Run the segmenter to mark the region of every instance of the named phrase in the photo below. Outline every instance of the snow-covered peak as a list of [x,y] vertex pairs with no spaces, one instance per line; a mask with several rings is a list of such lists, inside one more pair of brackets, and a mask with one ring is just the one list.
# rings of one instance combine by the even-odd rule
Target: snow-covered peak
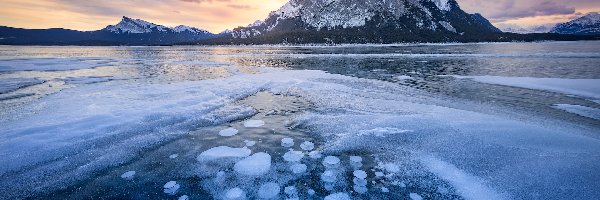
[[201,33],[206,34],[211,33],[205,30],[189,26],[184,25],[180,25],[173,28],[173,31],[178,33],[187,32],[185,31],[198,34]]
[[227,29],[223,31],[218,34],[229,34],[233,33],[233,30]]
[[586,15],[572,21],[569,23],[573,23],[583,25],[590,25],[598,23],[600,23],[600,14],[596,12],[593,12]]
[[254,27],[259,26],[264,24],[264,21],[260,20],[258,20],[248,25],[247,27]]
[[148,33],[153,31],[153,29],[160,31],[165,31],[169,30],[169,28],[161,25],[159,25],[152,23],[139,19],[133,19],[125,16],[124,15],[122,19],[118,24],[114,25],[110,25],[106,27],[106,30],[117,33]]
[[446,11],[450,11],[451,7],[450,8],[449,0],[432,0],[440,10]]

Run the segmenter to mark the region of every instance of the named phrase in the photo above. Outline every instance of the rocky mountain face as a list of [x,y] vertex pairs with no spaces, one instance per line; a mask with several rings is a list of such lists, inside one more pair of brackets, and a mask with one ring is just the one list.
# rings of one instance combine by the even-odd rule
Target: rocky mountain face
[[291,0],[278,10],[273,12],[262,23],[254,23],[249,26],[235,29],[231,35],[232,39],[250,39],[260,43],[281,42],[299,43],[346,42],[390,42],[413,41],[456,41],[470,38],[475,39],[479,38],[483,39],[485,34],[502,32],[482,16],[478,14],[468,14],[461,10],[456,0]]
[[568,22],[559,24],[554,27],[550,32],[553,33],[566,34],[589,35],[600,35],[600,13],[591,13],[584,16]]
[[212,38],[218,36],[205,30],[188,26],[180,25],[173,28],[156,24],[139,19],[134,19],[127,17],[123,17],[121,21],[115,25],[110,25],[103,29],[95,31],[79,31],[64,29],[23,29],[7,27],[0,27],[0,44],[7,44],[60,45],[66,44],[87,45],[164,45],[182,42],[195,41]]

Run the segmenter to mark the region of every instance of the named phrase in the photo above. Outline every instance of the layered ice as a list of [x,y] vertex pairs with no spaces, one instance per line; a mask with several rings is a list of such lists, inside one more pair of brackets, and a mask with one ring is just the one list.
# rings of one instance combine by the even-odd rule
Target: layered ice
[[596,108],[593,108],[579,105],[563,104],[554,105],[555,108],[563,110],[567,112],[568,112],[582,116],[598,120],[600,120],[600,109]]
[[543,78],[521,77],[512,77],[490,76],[453,76],[457,78],[471,79],[475,81],[490,84],[500,85],[524,88],[530,89],[543,90],[591,98],[596,99],[600,99],[600,79],[575,79],[553,78]]

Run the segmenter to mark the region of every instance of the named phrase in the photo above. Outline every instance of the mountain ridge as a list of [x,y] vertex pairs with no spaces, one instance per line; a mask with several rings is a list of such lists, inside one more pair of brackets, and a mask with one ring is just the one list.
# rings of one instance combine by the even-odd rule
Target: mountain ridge
[[600,34],[600,14],[596,12],[593,12],[568,22],[558,24],[549,32],[553,33],[564,34],[589,35],[593,35]]

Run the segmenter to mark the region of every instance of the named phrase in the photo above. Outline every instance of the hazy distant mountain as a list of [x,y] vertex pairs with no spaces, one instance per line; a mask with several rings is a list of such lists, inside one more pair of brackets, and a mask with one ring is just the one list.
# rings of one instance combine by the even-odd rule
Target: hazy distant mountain
[[525,34],[536,33],[546,33],[550,32],[555,25],[548,24],[548,25],[529,26],[525,26],[525,27],[513,24],[502,24],[498,26],[497,27],[504,32],[513,33]]
[[0,44],[42,44],[55,45],[68,44],[91,45],[152,45],[171,44],[180,42],[195,41],[215,37],[216,35],[202,29],[182,25],[171,28],[142,20],[123,17],[121,21],[115,25],[110,25],[103,29],[96,31],[79,31],[64,29],[25,29],[6,27],[0,27]]
[[589,13],[589,14],[566,23],[562,23],[555,26],[551,31],[552,33],[567,34],[591,35],[600,35],[600,13]]
[[390,42],[413,41],[426,41],[430,42],[472,40],[485,40],[487,35],[501,32],[482,16],[478,14],[468,14],[463,11],[455,0],[395,0],[391,1],[375,0],[291,0],[278,10],[271,13],[266,20],[257,22],[245,27],[235,29],[231,36],[232,40],[241,39],[250,39],[259,43],[273,43],[288,42],[292,43],[357,42]]

